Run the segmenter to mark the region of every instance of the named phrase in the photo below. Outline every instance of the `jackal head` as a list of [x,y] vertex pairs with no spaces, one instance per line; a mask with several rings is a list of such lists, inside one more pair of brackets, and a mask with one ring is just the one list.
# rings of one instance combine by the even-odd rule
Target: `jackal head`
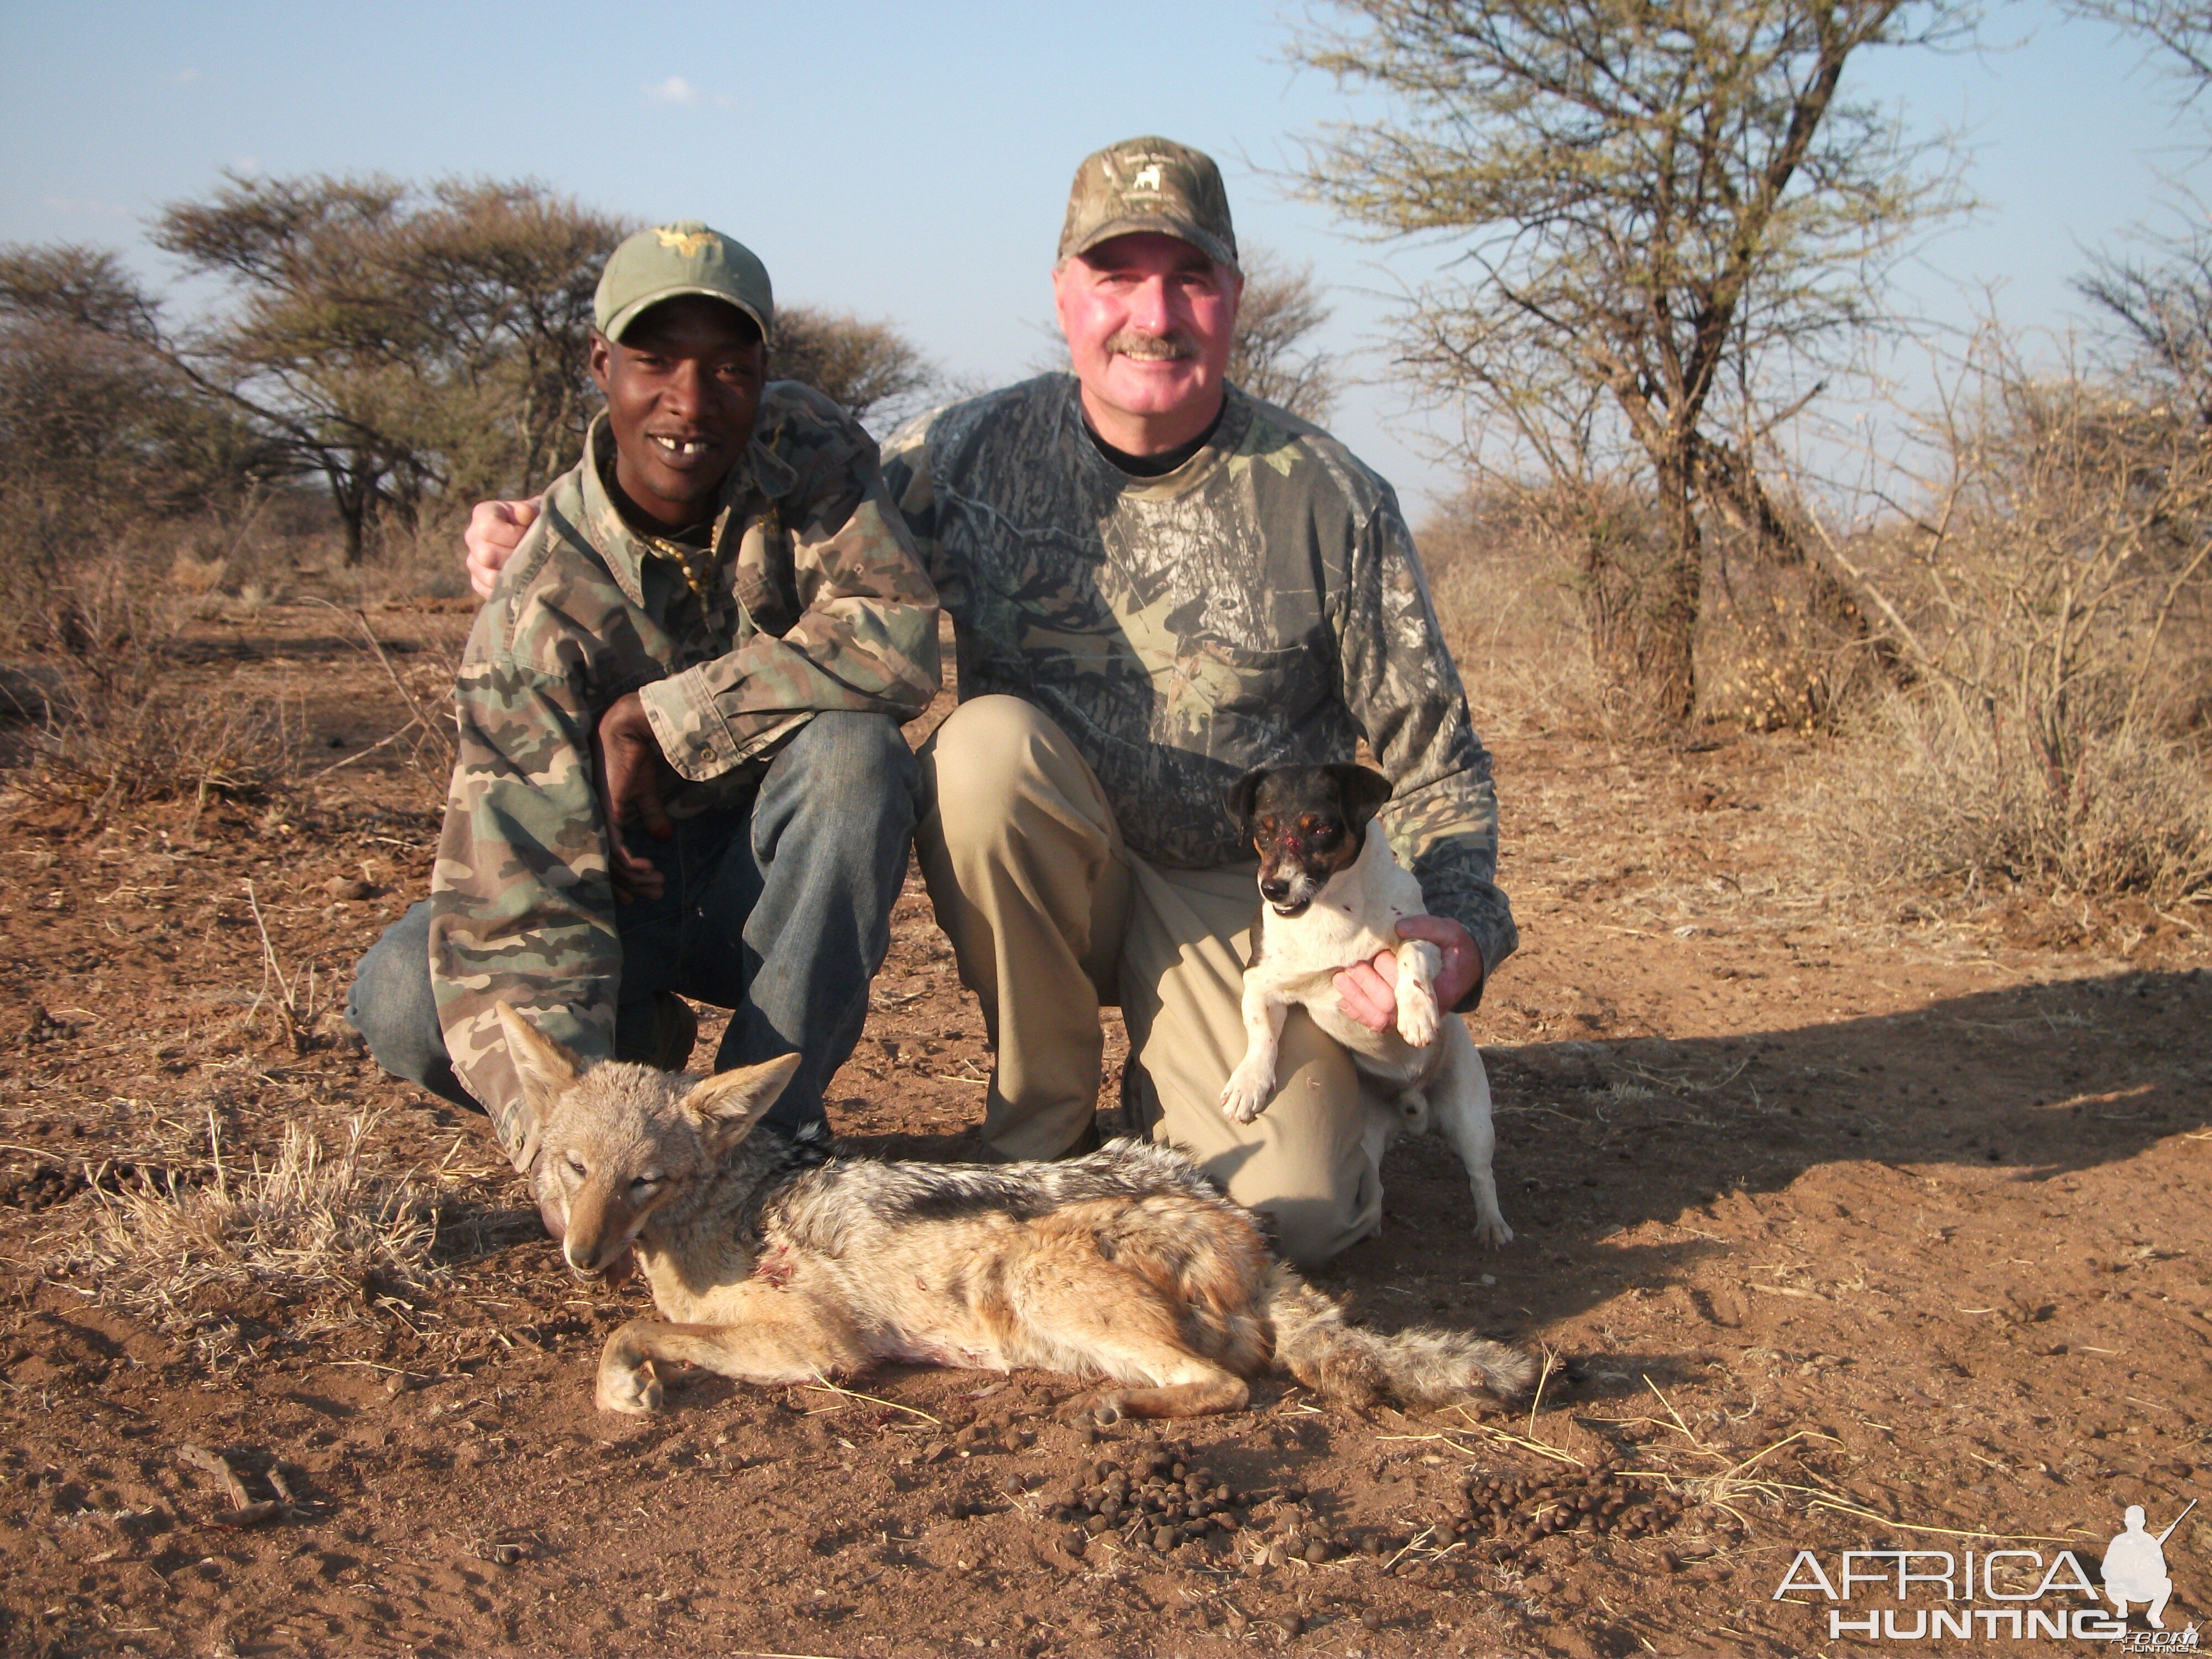
[[617,1264],[656,1211],[700,1186],[753,1128],[781,1093],[800,1061],[797,1054],[701,1079],[626,1062],[590,1063],[540,1033],[503,1001],[495,1007],[528,1109],[536,1122],[539,1150],[532,1175],[542,1211],[562,1223],[564,1258],[577,1276],[597,1277]]

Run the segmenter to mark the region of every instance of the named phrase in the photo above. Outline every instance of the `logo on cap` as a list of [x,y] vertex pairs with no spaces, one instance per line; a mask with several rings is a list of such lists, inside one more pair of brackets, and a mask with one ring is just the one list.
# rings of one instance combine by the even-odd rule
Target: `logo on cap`
[[1110,238],[1138,232],[1164,233],[1193,245],[1216,262],[1233,266],[1237,264],[1236,241],[1225,192],[1216,163],[1202,153],[1159,137],[1128,139],[1092,154],[1078,167],[1058,249],[1061,258],[1079,255]]
[[655,228],[654,234],[661,246],[687,258],[696,257],[714,238],[714,233],[704,229],[687,231],[670,227]]

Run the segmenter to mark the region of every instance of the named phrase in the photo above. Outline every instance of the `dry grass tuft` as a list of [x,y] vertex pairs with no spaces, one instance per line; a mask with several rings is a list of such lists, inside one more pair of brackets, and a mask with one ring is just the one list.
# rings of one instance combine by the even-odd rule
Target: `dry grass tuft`
[[59,659],[45,721],[27,737],[32,762],[21,781],[33,795],[88,799],[97,811],[124,802],[222,797],[261,799],[290,781],[301,740],[299,711],[277,700],[180,682],[150,661],[121,659],[94,665]]
[[12,696],[0,708],[27,723],[18,741],[22,762],[17,781],[33,796],[88,801],[94,814],[131,802],[191,799],[203,805],[211,794],[256,800],[288,787],[295,778],[303,738],[301,706],[282,699],[249,695],[180,672],[176,651],[177,620],[165,605],[142,596],[121,560],[83,576],[67,594],[59,648],[43,656],[27,672],[36,696]]
[[219,591],[229,576],[230,561],[222,556],[198,556],[188,547],[179,547],[173,558],[169,574],[170,586],[179,592],[190,595],[209,595]]
[[2191,902],[2212,890],[2212,782],[2185,750],[2125,730],[2087,749],[2067,787],[2055,787],[2048,768],[2018,728],[1960,714],[1949,701],[1897,699],[1883,708],[1873,726],[1826,762],[1812,793],[1812,822],[1844,865],[1877,885],[1929,885],[1971,896],[2026,884],[2102,899],[2137,896],[2160,908]]
[[410,1178],[368,1168],[362,1153],[376,1120],[359,1115],[350,1121],[345,1146],[333,1156],[306,1125],[291,1123],[272,1164],[240,1175],[225,1170],[218,1149],[210,1160],[206,1185],[181,1185],[173,1171],[161,1185],[146,1182],[110,1191],[94,1182],[98,1208],[48,1266],[56,1275],[90,1279],[99,1299],[161,1323],[191,1322],[192,1307],[211,1291],[233,1295],[255,1291],[349,1299],[372,1293],[374,1285],[420,1286],[445,1276],[433,1259],[439,1216],[431,1197]]

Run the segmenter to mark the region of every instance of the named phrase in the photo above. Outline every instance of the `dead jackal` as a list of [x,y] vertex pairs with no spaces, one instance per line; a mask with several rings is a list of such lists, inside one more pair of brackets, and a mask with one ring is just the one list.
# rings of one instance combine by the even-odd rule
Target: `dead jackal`
[[893,1359],[992,1370],[1034,1366],[1112,1383],[1080,1403],[1103,1420],[1238,1410],[1249,1401],[1248,1378],[1274,1364],[1326,1397],[1359,1406],[1385,1397],[1412,1405],[1525,1393],[1533,1366],[1517,1350],[1461,1333],[1418,1329],[1388,1337],[1346,1325],[1338,1305],[1272,1255],[1251,1213],[1224,1199],[1179,1152],[1125,1139],[1067,1162],[987,1167],[834,1158],[824,1140],[757,1126],[795,1068],[795,1056],[701,1079],[617,1061],[584,1066],[503,1004],[498,1010],[535,1124],[539,1198],[564,1218],[566,1260],[580,1275],[602,1274],[634,1246],[663,1318],[633,1321],[608,1339],[595,1389],[601,1409],[649,1413],[663,1398],[652,1362],[680,1359],[753,1383],[796,1383]]

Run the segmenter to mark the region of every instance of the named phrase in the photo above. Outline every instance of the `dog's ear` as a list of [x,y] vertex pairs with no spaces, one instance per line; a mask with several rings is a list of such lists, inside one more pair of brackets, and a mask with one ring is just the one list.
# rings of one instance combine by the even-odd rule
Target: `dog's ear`
[[1364,836],[1368,824],[1394,793],[1391,781],[1371,769],[1349,763],[1331,765],[1328,769],[1335,781],[1349,827],[1355,835]]
[[795,1052],[755,1066],[739,1066],[719,1073],[694,1086],[680,1102],[680,1109],[696,1119],[710,1152],[719,1156],[742,1142],[781,1096],[802,1062]]
[[1224,788],[1223,799],[1228,811],[1239,826],[1249,834],[1257,791],[1270,769],[1256,768],[1245,773]]
[[503,1031],[509,1057],[521,1085],[525,1103],[536,1119],[542,1120],[559,1098],[575,1085],[585,1064],[580,1056],[560,1043],[544,1036],[503,999],[495,1003],[495,1010]]

